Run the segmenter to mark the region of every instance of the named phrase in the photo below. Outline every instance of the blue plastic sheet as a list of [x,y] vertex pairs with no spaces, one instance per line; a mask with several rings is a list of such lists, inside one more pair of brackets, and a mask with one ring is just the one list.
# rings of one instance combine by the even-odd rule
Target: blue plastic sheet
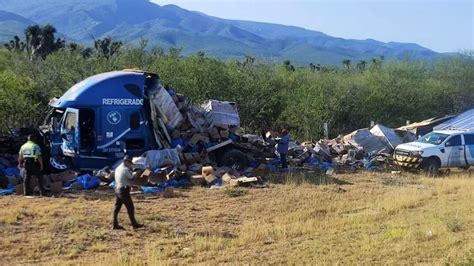
[[186,146],[186,142],[181,138],[175,138],[177,139],[172,139],[172,140],[171,144],[173,148],[176,148],[178,145],[182,147]]
[[195,153],[193,152],[198,152],[199,150],[199,146],[198,145],[194,145],[192,146],[191,146],[188,152]]
[[8,168],[4,170],[4,175],[7,176],[11,176],[18,177],[22,176],[20,174],[20,170],[18,168],[14,167],[15,168],[11,167],[13,168]]
[[315,165],[319,165],[321,164],[321,160],[320,162],[319,158],[312,156],[311,156],[307,158],[305,162],[311,164]]
[[99,187],[100,183],[100,181],[97,177],[87,174],[78,177],[74,180],[66,183],[65,186],[69,187],[74,183],[80,183],[82,187],[86,190],[90,190]]
[[223,185],[223,180],[220,178],[218,178],[216,179],[210,183],[211,187],[214,186],[218,187]]
[[15,192],[15,187],[13,185],[9,184],[8,185],[6,189],[0,189],[0,196],[4,196],[14,194]]
[[371,171],[376,170],[376,166],[374,161],[372,161],[364,160],[364,168],[369,171]]
[[171,187],[175,188],[182,187],[190,186],[191,184],[190,180],[186,179],[177,180],[171,179],[173,180],[169,180],[155,187],[148,187],[142,186],[141,188],[144,193],[157,193],[165,190],[166,188]]
[[332,163],[328,162],[322,162],[321,164],[321,168],[323,171],[327,171],[333,169],[333,167]]

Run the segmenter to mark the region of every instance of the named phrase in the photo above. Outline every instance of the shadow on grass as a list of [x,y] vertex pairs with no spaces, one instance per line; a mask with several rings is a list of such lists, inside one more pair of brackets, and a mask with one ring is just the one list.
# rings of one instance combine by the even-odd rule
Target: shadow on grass
[[293,173],[283,173],[279,174],[273,174],[269,175],[266,179],[267,182],[277,184],[304,184],[325,185],[335,184],[340,185],[353,185],[350,182],[333,177],[328,175],[323,174]]

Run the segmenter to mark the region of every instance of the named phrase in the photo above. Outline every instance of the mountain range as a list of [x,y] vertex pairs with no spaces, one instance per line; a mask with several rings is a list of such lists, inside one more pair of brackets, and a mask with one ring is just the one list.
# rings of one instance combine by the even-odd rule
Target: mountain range
[[40,25],[50,23],[68,40],[91,45],[94,38],[112,37],[130,44],[136,44],[142,39],[147,39],[150,45],[167,49],[171,47],[181,47],[185,56],[200,51],[222,58],[241,58],[247,55],[266,61],[279,61],[287,59],[302,64],[312,63],[331,64],[340,64],[342,60],[369,60],[375,57],[395,58],[400,59],[408,58],[415,59],[434,60],[442,55],[416,44],[391,42],[385,43],[371,39],[357,40],[333,37],[318,31],[309,30],[299,27],[248,21],[223,19],[184,9],[174,5],[160,6],[146,0],[0,0],[0,42],[6,42],[16,35],[23,36],[24,28],[35,23]]

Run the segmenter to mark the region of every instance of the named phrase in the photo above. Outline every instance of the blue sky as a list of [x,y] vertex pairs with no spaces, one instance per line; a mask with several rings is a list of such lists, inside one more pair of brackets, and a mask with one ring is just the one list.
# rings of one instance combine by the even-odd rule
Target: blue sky
[[246,0],[152,0],[160,5],[174,4],[186,9],[202,12],[213,16],[230,19],[238,19],[300,26],[309,29],[321,31],[332,36],[356,39],[365,39],[370,38],[386,42],[391,41],[417,43],[438,52],[455,52],[463,50],[474,50],[474,0],[378,0]]

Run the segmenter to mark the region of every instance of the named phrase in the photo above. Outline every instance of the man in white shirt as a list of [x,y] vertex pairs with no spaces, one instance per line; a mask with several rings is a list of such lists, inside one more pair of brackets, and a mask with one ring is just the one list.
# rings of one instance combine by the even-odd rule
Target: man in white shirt
[[116,197],[115,208],[113,212],[113,229],[123,230],[124,228],[118,224],[118,215],[123,204],[126,206],[129,218],[134,229],[137,229],[143,227],[143,225],[138,223],[135,218],[134,213],[134,207],[133,202],[130,195],[131,182],[134,177],[132,174],[131,168],[133,164],[131,159],[129,156],[125,156],[122,163],[117,168],[115,172],[115,191]]

